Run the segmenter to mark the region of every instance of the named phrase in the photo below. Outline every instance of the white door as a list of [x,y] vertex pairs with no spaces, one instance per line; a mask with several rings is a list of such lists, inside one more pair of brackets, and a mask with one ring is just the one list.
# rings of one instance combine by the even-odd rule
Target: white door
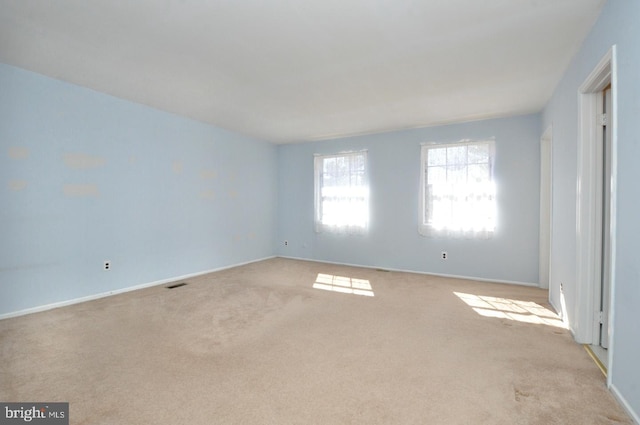
[[610,244],[611,236],[610,230],[611,220],[611,156],[612,151],[611,146],[611,134],[612,130],[611,109],[611,87],[609,86],[603,92],[603,109],[602,154],[602,206],[601,271],[600,336],[599,345],[607,349],[609,345],[609,313],[610,294],[611,248]]

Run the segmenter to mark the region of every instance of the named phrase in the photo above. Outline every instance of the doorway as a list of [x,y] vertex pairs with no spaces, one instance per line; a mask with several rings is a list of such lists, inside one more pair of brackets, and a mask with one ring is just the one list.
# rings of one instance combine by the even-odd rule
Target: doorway
[[550,125],[541,137],[540,148],[541,157],[540,168],[540,213],[539,258],[539,287],[545,289],[549,289],[551,249],[551,228],[552,206],[552,128]]
[[[575,336],[577,341],[590,345],[606,369],[610,368],[613,335],[611,331],[614,315],[611,301],[615,283],[615,227],[616,183],[616,60],[616,50],[614,45],[581,86],[579,94],[580,116],[578,147],[577,228],[576,236],[577,250],[577,285],[576,290],[578,311]],[[609,385],[611,374],[609,369],[607,378]]]

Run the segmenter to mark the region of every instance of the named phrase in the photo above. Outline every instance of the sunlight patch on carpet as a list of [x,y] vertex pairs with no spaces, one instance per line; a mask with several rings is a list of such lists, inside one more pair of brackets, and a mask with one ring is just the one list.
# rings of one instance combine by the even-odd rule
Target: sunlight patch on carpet
[[313,289],[318,289],[336,292],[373,297],[374,293],[369,280],[352,278],[349,277],[326,274],[319,273],[313,285]]
[[566,326],[556,313],[532,301],[525,301],[495,297],[454,292],[454,294],[473,309],[478,314],[485,317],[491,317],[511,320],[528,323],[547,325],[562,328],[566,328]]

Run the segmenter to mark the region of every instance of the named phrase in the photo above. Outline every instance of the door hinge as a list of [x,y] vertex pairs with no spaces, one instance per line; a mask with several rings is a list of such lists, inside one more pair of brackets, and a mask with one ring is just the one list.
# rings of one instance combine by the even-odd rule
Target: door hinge
[[608,117],[606,113],[602,113],[604,114],[598,114],[598,124],[602,126],[604,126],[608,125]]

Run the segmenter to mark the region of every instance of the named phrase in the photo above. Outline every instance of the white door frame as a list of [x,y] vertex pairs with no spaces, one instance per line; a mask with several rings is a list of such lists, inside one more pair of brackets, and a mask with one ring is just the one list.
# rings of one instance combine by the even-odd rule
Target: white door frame
[[551,272],[551,264],[552,214],[552,190],[553,186],[552,147],[552,126],[550,125],[544,133],[540,141],[540,150],[541,154],[540,169],[540,224],[539,247],[539,287],[545,289],[549,288],[549,283]]
[[611,251],[610,255],[612,267],[610,269],[611,295],[609,309],[609,330],[610,346],[606,365],[609,371],[607,382],[610,386],[611,372],[611,362],[614,336],[613,327],[614,319],[615,269],[616,187],[617,165],[617,107],[616,48],[615,44],[607,53],[580,87],[578,95],[579,113],[579,121],[577,179],[576,242],[577,246],[576,295],[576,321],[574,328],[575,338],[579,343],[598,344],[600,324],[598,318],[600,307],[600,262],[597,226],[602,226],[598,221],[600,214],[596,205],[598,183],[595,171],[596,164],[603,159],[598,153],[597,144],[601,141],[602,135],[597,122],[598,106],[602,104],[601,91],[611,83],[612,107],[610,119],[613,126],[611,138],[612,160],[611,158],[610,243]]

